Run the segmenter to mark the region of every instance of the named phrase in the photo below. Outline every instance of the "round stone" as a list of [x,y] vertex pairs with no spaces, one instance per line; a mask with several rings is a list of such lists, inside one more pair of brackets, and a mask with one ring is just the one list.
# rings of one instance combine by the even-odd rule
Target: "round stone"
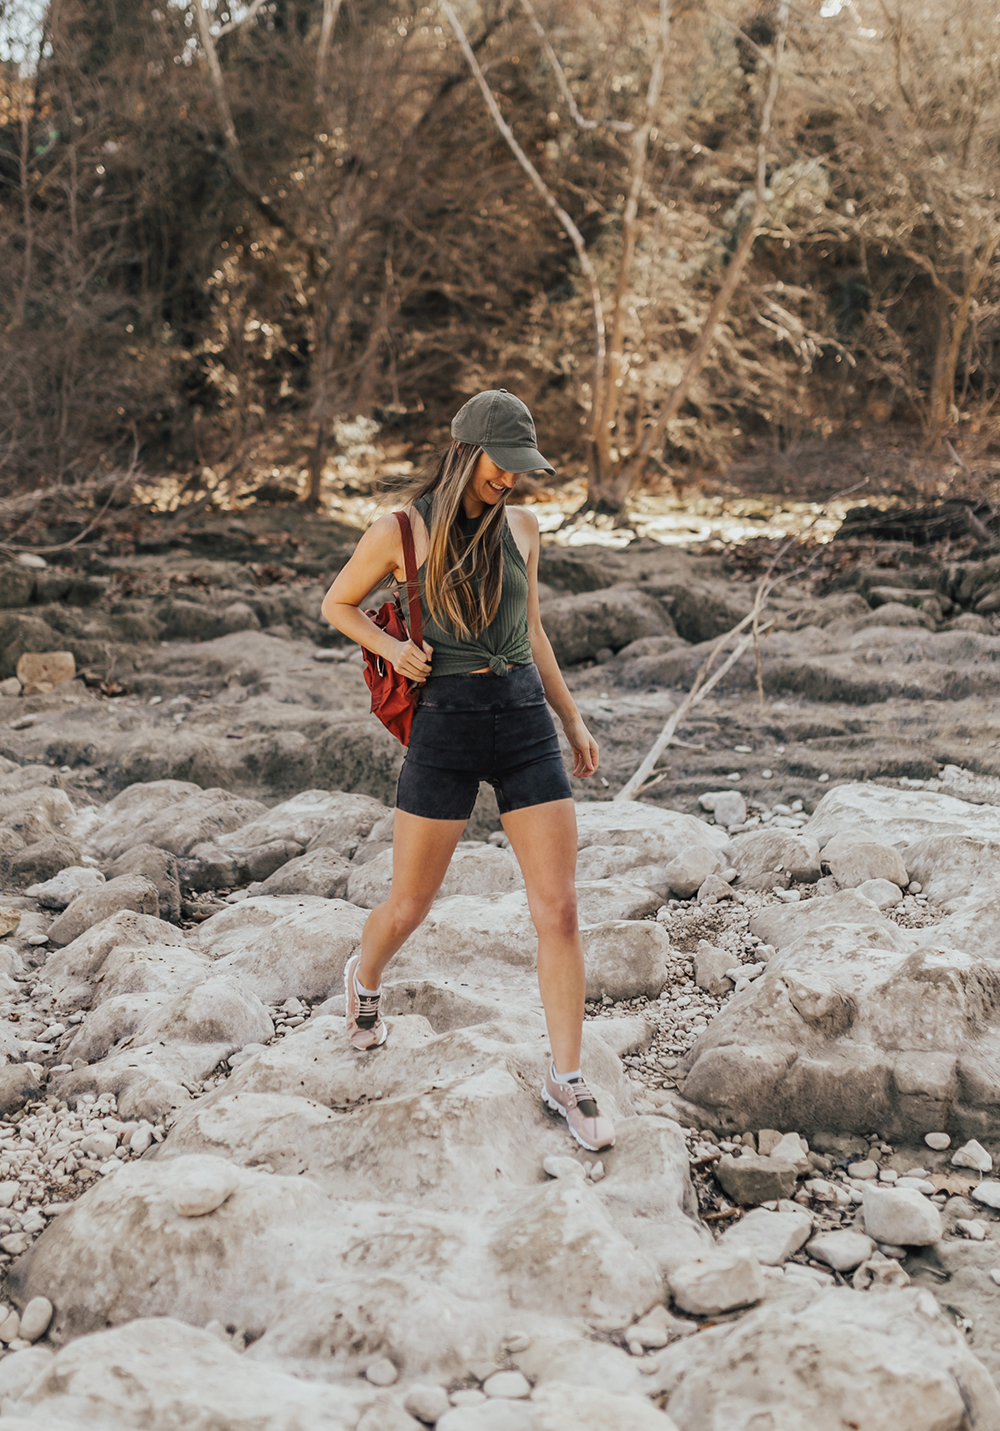
[[37,1296],[28,1302],[21,1317],[20,1330],[20,1338],[32,1344],[45,1334],[51,1321],[54,1310],[52,1303],[45,1296]]
[[450,1404],[447,1392],[441,1386],[417,1384],[408,1391],[403,1402],[404,1409],[419,1420],[433,1426],[447,1412]]
[[483,1384],[483,1390],[488,1398],[521,1399],[530,1396],[531,1387],[526,1377],[520,1371],[499,1371],[487,1379]]
[[382,1357],[377,1359],[368,1365],[365,1371],[366,1379],[373,1385],[381,1387],[388,1387],[395,1383],[398,1377],[397,1367],[387,1358]]
[[949,1135],[943,1132],[932,1132],[925,1135],[924,1140],[926,1145],[937,1151],[943,1151],[949,1148],[951,1144],[951,1139]]

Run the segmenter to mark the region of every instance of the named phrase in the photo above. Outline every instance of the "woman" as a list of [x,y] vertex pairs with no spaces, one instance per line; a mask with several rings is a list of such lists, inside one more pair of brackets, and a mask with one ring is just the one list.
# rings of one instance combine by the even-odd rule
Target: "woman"
[[598,750],[565,684],[540,620],[538,592],[539,528],[530,510],[505,504],[520,474],[535,470],[555,471],[537,450],[534,424],[526,406],[503,389],[481,393],[464,404],[451,425],[453,441],[431,478],[414,487],[408,509],[420,575],[425,641],[422,649],[386,635],[358,607],[389,574],[406,581],[399,522],[389,513],[367,531],[324,599],[322,614],[332,625],[423,687],[397,789],[391,894],[366,921],[361,950],[345,968],[347,1032],[354,1046],[363,1051],[383,1044],[388,1033],[379,1011],[382,974],[394,954],[427,915],[475,803],[481,778],[495,787],[502,822],[525,879],[529,909],[539,938],[538,975],[553,1057],[541,1093],[546,1106],[566,1119],[572,1136],[590,1152],[613,1145],[615,1133],[582,1078],[579,1066],[586,980],[574,893],[577,835],[574,804],[546,699],[557,713],[573,751],[575,776],[591,776],[598,766]]

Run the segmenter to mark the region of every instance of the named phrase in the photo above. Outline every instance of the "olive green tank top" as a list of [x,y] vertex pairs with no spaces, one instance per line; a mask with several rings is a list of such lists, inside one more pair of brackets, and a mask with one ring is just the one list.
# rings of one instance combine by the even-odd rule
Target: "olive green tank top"
[[[423,566],[418,570],[425,640],[433,647],[431,677],[469,673],[487,668],[496,675],[506,676],[509,666],[527,664],[532,660],[527,618],[528,574],[524,559],[515,541],[505,514],[503,542],[503,577],[499,607],[493,621],[476,636],[461,636],[449,625],[442,625],[430,615],[425,595]],[[430,531],[433,493],[416,500],[414,506]]]

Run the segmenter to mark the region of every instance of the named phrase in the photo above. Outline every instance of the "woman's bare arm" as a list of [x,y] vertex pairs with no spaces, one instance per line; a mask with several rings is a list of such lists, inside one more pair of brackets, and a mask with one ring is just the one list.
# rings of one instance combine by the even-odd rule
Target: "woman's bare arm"
[[423,683],[430,673],[431,648],[425,641],[422,652],[412,641],[399,641],[380,629],[360,609],[360,604],[370,592],[401,569],[403,557],[399,525],[394,515],[389,514],[378,519],[363,535],[350,559],[337,576],[322,602],[321,613],[326,620],[350,639],[381,657],[398,672],[414,682]]
[[599,763],[598,746],[582,719],[562,674],[541,620],[538,591],[538,570],[540,542],[537,518],[528,509],[515,507],[508,509],[508,515],[512,520],[512,531],[523,555],[526,539],[528,544],[526,559],[529,583],[528,600],[528,624],[532,655],[539,672],[546,699],[559,717],[574,754],[574,776],[585,777],[595,774]]

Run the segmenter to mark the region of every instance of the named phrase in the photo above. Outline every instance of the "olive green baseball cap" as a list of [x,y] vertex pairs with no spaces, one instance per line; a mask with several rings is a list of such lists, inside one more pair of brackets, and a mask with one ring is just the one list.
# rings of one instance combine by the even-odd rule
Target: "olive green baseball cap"
[[554,474],[556,469],[538,452],[535,427],[529,410],[523,402],[505,389],[483,391],[468,400],[456,414],[451,424],[451,434],[455,440],[481,447],[502,470],[518,474],[541,470]]

